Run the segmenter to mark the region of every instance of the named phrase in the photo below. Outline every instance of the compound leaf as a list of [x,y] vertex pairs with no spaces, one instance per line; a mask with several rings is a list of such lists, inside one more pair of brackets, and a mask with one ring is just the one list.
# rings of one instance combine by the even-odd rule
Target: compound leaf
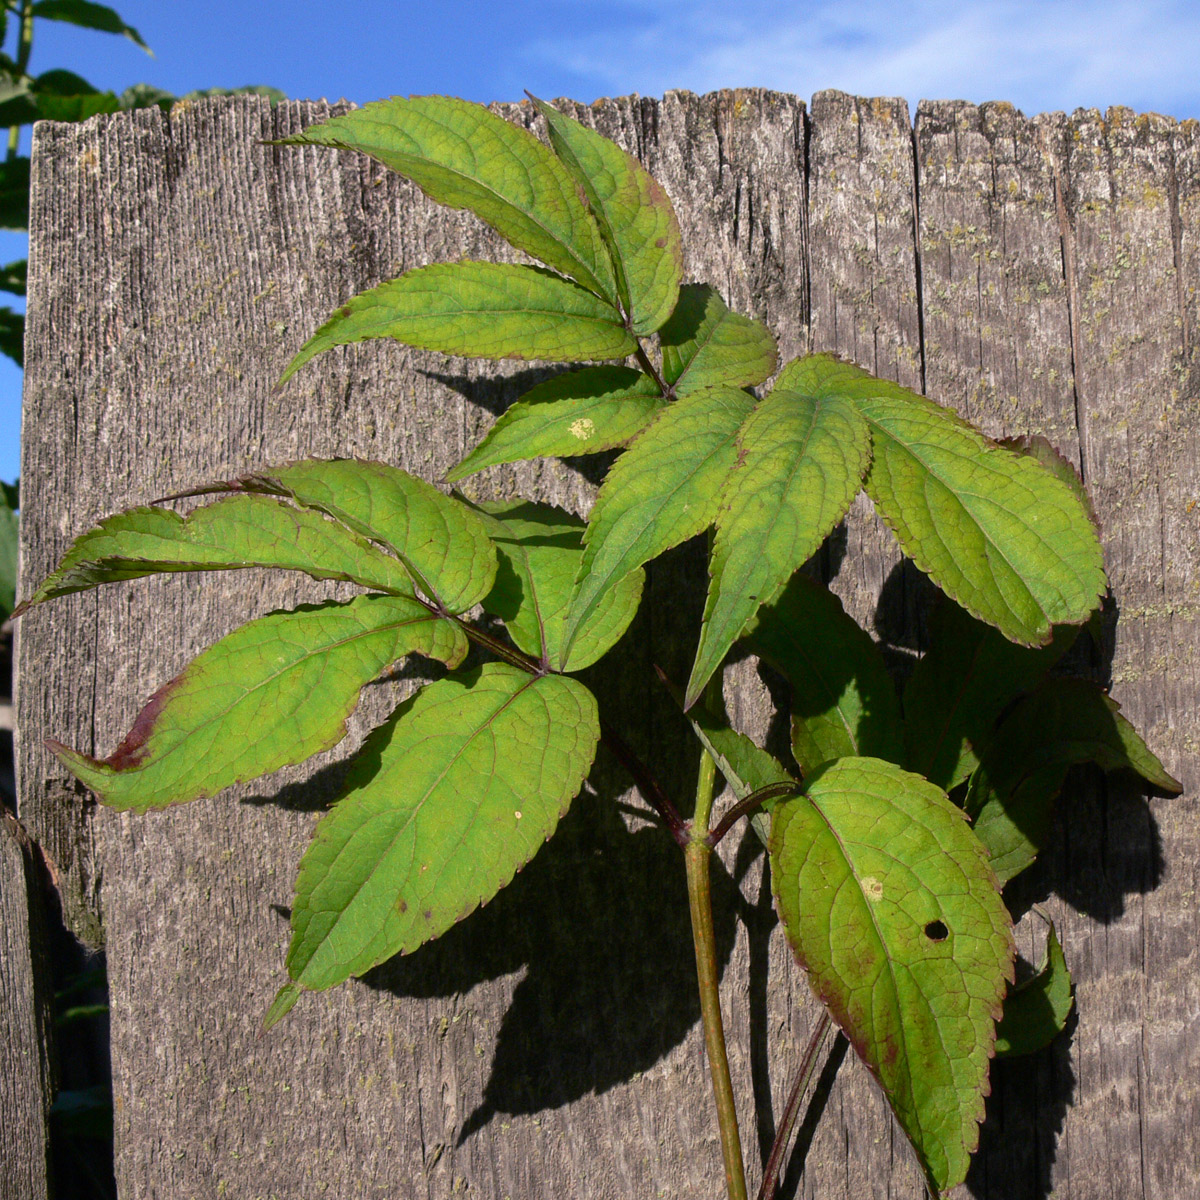
[[1107,772],[1127,768],[1167,794],[1179,794],[1182,786],[1167,773],[1131,724],[1119,713],[1119,705],[1091,681],[1053,678],[1020,702],[1000,725],[970,782],[965,807],[974,820],[975,833],[987,848],[997,876],[1003,884],[1031,865],[1050,834],[1054,801],[1071,766],[1091,761]]
[[833,761],[807,781],[802,795],[776,802],[770,842],[772,887],[786,934],[815,991],[879,1081],[935,1192],[962,1182],[978,1138],[989,1059],[1013,958],[1011,924],[983,849],[958,810],[938,788],[892,764],[868,757]]
[[483,440],[446,477],[454,482],[488,466],[544,456],[570,456],[594,453],[622,446],[635,437],[667,402],[651,379],[643,373],[624,366],[598,366],[565,373],[534,387],[500,416]]
[[676,305],[682,271],[682,243],[678,220],[667,194],[639,162],[608,139],[535,97],[530,97],[547,122],[551,144],[584,193],[612,258],[620,300],[629,317],[633,333],[642,335],[654,332],[665,322]]
[[367,740],[342,799],[320,823],[300,866],[292,915],[293,936],[287,962],[290,977],[307,989],[322,990],[439,936],[506,885],[551,834],[587,775],[600,734],[594,698],[579,681],[558,675],[532,676],[500,662],[463,675],[449,677],[424,688]]
[[1071,977],[1053,924],[1049,923],[1046,946],[1038,973],[1010,990],[1004,1004],[1003,1016],[998,1025],[995,1050],[997,1058],[1027,1055],[1046,1047],[1064,1029],[1073,1005]]
[[573,176],[551,150],[529,132],[476,104],[443,95],[385,99],[309,128],[280,142],[287,145],[316,144],[364,152],[415,183],[436,203],[473,212],[515,246],[616,304],[617,296],[610,258],[595,221],[580,197]]
[[586,548],[565,635],[568,647],[607,591],[637,567],[707,528],[717,514],[721,483],[735,463],[737,431],[755,403],[752,397],[735,388],[711,388],[687,395],[665,408],[614,464],[599,492],[584,535]]
[[372,461],[311,459],[264,470],[235,481],[202,489],[207,491],[228,490],[282,495],[304,506],[327,514],[361,535],[389,547],[408,568],[422,590],[454,614],[468,610],[489,591],[496,573],[496,554],[481,518],[467,506],[442,494],[436,488],[398,468]]
[[658,332],[662,351],[662,375],[677,395],[713,385],[754,386],[767,380],[777,367],[778,353],[774,337],[764,323],[730,311],[715,288],[700,283],[682,286],[674,311]]
[[618,311],[579,285],[540,268],[489,262],[462,261],[421,267],[353,297],[313,334],[285,369],[281,384],[313,357],[333,347],[378,338],[391,338],[417,348],[470,357],[555,361],[623,359],[636,350],[635,340],[623,325]]
[[903,697],[907,748],[905,765],[949,792],[975,769],[991,738],[997,719],[1016,697],[1032,688],[1072,645],[1079,631],[1077,626],[1056,626],[1050,643],[1040,647],[1023,647],[1010,642],[996,629],[972,617],[955,603],[940,603],[932,621],[930,648],[917,664],[905,688]]
[[213,645],[151,698],[114,754],[99,761],[54,742],[48,743],[61,762],[108,806],[141,811],[210,796],[229,786],[302,761],[340,742],[361,688],[392,663],[412,652],[457,665],[468,651],[465,636],[455,624],[438,617],[413,598],[367,594],[346,602],[332,601],[274,613],[247,623]]
[[947,594],[975,616],[997,627],[1009,640],[1028,645],[1045,644],[1057,624],[1080,624],[1088,618],[1106,585],[1098,536],[1074,490],[1033,458],[1000,447],[946,409],[894,383],[878,380],[856,367],[823,354],[808,362],[858,408],[871,430],[873,457],[866,481],[866,491],[910,558]]
[[111,516],[77,538],[57,568],[17,610],[109,582],[128,580],[156,573],[267,567],[300,570],[317,579],[338,579],[387,592],[412,595],[412,580],[402,563],[343,525],[318,513],[260,495],[239,495],[196,509],[185,517],[162,507],[139,507]]
[[869,635],[846,614],[836,594],[797,573],[777,601],[761,609],[747,633],[748,647],[786,677],[792,689],[792,747],[802,773],[809,774],[828,760],[858,755],[903,762],[903,725],[898,698],[882,654]]
[[598,660],[619,639],[636,614],[646,574],[640,568],[627,575],[608,592],[576,636],[569,656],[564,658],[563,629],[583,551],[583,520],[553,506],[520,501],[480,504],[500,560],[493,589],[482,601],[483,607],[503,619],[509,633],[519,648],[557,670],[580,670]]
[[709,568],[710,580],[699,644],[684,703],[690,708],[760,605],[771,602],[842,517],[860,487],[869,462],[870,444],[866,424],[846,401],[817,382],[796,379],[791,388],[776,388],[748,417],[739,433],[737,460],[723,486]]

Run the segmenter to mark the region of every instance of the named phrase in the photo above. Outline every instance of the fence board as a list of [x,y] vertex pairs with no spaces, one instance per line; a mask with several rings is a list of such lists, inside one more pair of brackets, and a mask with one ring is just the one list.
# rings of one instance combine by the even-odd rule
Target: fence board
[[[23,816],[63,870],[66,912],[81,935],[108,940],[121,1194],[269,1196],[480,1195],[689,1196],[710,1191],[719,1175],[686,934],[686,902],[667,841],[643,823],[612,815],[626,781],[603,759],[560,832],[501,898],[435,946],[307,1003],[266,1038],[257,1029],[281,970],[292,875],[318,809],[336,792],[339,756],[183,809],[139,818],[95,811],[40,748],[47,733],[102,754],[115,745],[144,697],[202,647],[249,615],[322,590],[264,576],[229,574],[128,584],[30,613],[20,627],[17,740]],[[1110,653],[1114,693],[1194,794],[1197,632],[1195,287],[1200,263],[1195,128],[1129,116],[1025,119],[1006,106],[923,105],[913,131],[904,102],[818,94],[809,124],[794,97],[744,92],[604,102],[577,113],[642,157],[676,201],[694,276],[772,324],[785,354],[830,348],[955,406],[993,431],[1041,430],[1082,464],[1097,492],[1121,625]],[[494,236],[363,160],[257,145],[323,115],[325,107],[241,99],[36,129],[23,484],[24,578],[45,574],[77,532],[111,509],[301,453],[379,456],[435,480],[540,370],[476,365],[379,344],[334,352],[276,392],[273,380],[316,321],[354,291],[430,259],[504,256]],[[1181,1196],[1196,1188],[1196,1090],[1173,1065],[1196,1061],[1196,838],[1185,801],[1152,801],[1116,784],[1080,792],[1089,821],[1037,877],[1048,890],[1069,866],[1098,880],[1055,907],[1079,982],[1081,1024],[1071,1044],[999,1072],[972,1195]],[[732,846],[718,910],[726,1003],[752,1177],[815,1012],[774,923],[759,865]],[[851,1056],[833,1079],[799,1187],[805,1197],[921,1196],[918,1174],[874,1087]],[[651,571],[648,608],[623,645],[625,671],[598,687],[640,745],[676,755],[667,783],[682,792],[695,765],[679,722],[660,716],[640,674],[651,656],[682,676],[688,654],[675,632],[699,607],[680,591],[703,571],[686,547]],[[819,564],[855,614],[903,665],[921,647],[924,586],[862,501]],[[582,512],[595,492],[595,462],[496,468],[477,481],[478,495],[532,494]],[[727,702],[741,726],[773,737],[765,683],[747,661],[727,675]],[[404,676],[372,687],[347,745],[413,685]],[[648,963],[625,951],[625,933],[650,939]]]

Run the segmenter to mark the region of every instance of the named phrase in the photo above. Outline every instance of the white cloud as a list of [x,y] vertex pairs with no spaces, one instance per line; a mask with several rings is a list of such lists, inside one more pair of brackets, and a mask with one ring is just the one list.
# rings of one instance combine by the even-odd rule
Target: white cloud
[[609,5],[616,27],[603,33],[543,40],[528,48],[540,58],[552,59],[611,94],[635,90],[653,95],[678,86],[700,91],[733,86],[764,86],[806,95],[827,86],[868,95],[1009,100],[1026,111],[1122,104],[1185,116],[1200,116],[1200,8],[1193,3],[1065,0],[999,0],[970,4],[923,0],[901,6],[890,0],[862,0],[853,6],[825,1],[794,12],[789,6],[752,0],[736,5],[705,0],[649,0],[635,6]]

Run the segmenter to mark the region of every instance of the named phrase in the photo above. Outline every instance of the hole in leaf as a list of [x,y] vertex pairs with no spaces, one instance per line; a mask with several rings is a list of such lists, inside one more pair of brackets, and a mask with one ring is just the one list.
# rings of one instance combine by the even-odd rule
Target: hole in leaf
[[925,927],[924,931],[926,936],[932,941],[939,942],[944,940],[948,937],[949,931],[946,925],[940,920],[935,920],[928,923]]

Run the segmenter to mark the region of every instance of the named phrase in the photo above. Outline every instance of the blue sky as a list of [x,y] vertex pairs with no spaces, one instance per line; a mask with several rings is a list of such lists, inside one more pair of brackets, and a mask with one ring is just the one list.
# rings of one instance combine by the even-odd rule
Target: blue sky
[[[281,87],[291,98],[343,98],[363,102],[390,94],[449,93],[480,101],[520,98],[524,87],[547,98],[567,95],[586,102],[605,95],[659,95],[671,88],[769,87],[808,96],[830,86],[865,95],[905,95],[914,108],[919,98],[1005,99],[1026,112],[1121,104],[1183,118],[1200,116],[1200,4],[1160,0],[989,0],[979,3],[943,0],[859,0],[854,4],[813,1],[800,7],[768,0],[584,0],[477,2],[391,0],[116,0],[114,6],[156,52],[152,59],[125,38],[39,22],[31,70],[66,67],[114,91],[142,81],[179,93],[198,88],[262,83]],[[0,365],[0,480],[18,474],[20,371]],[[0,262],[25,256],[22,237],[0,233]]]

